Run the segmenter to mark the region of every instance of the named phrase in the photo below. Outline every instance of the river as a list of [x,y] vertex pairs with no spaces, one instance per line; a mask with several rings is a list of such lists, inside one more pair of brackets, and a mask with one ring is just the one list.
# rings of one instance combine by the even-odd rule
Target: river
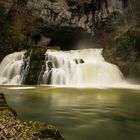
[[112,88],[103,88],[105,89],[97,88],[85,88],[51,87],[43,86],[29,87],[25,87],[1,86],[1,90],[5,95],[9,105],[18,112],[18,118],[25,120],[36,120],[49,123],[55,125],[60,131],[63,136],[68,140],[139,140],[140,138],[140,89],[134,89]]

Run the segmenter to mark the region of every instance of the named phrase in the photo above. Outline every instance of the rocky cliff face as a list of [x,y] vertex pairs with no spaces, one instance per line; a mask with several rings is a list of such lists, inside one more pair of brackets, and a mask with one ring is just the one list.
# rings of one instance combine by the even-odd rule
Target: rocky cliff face
[[14,1],[8,0],[2,0],[1,3],[3,6],[7,8],[7,11],[15,9],[17,10],[19,6],[20,7],[19,11],[20,10],[24,8],[29,12],[26,12],[32,16],[34,16],[43,19],[44,22],[48,25],[57,25],[64,26],[79,27],[85,29],[87,32],[92,33],[94,29],[94,23],[99,21],[105,18],[110,14],[113,12],[116,12],[123,13],[123,8],[124,8],[126,4],[126,0],[78,0],[80,1],[72,0],[22,0],[12,0]]
[[61,46],[62,49],[73,49],[75,42],[78,42],[78,39],[85,38],[96,35],[95,34],[96,26],[95,26],[98,22],[106,20],[106,18],[112,14],[112,13],[116,12],[120,14],[123,14],[125,9],[127,6],[127,0],[73,0],[1,0],[0,5],[4,7],[9,15],[14,19],[10,20],[15,22],[12,24],[15,25],[15,30],[17,30],[16,28],[20,27],[19,32],[23,32],[24,34],[28,35],[28,37],[36,35],[41,34],[45,35],[47,38],[51,38],[51,41],[49,45],[57,45]]

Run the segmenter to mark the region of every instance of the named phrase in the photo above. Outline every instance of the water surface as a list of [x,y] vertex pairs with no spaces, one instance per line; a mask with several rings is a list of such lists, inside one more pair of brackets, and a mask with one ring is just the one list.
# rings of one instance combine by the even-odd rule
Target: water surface
[[97,89],[87,88],[89,89],[83,88],[84,89],[76,88],[65,88],[43,87],[39,87],[23,89],[20,88],[16,89],[17,88],[5,89],[8,87],[1,87],[1,91],[5,93],[8,104],[17,111],[19,118],[25,120],[36,120],[46,122],[54,125],[58,127],[63,136],[68,140],[140,140],[140,90],[124,89]]

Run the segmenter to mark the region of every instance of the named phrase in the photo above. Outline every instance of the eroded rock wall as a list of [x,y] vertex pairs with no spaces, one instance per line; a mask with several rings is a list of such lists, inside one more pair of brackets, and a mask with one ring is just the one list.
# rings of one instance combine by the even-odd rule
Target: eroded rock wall
[[116,11],[121,13],[122,15],[123,11],[124,5],[127,2],[123,0],[78,0],[80,1],[74,0],[23,0],[25,1],[17,0],[5,0],[7,1],[2,0],[1,3],[3,6],[7,8],[7,11],[11,10],[20,6],[25,8],[31,16],[34,16],[43,19],[46,24],[51,25],[69,26],[75,27],[79,27],[83,28],[88,32],[93,32],[94,24],[94,22],[96,22],[105,18],[111,13]]

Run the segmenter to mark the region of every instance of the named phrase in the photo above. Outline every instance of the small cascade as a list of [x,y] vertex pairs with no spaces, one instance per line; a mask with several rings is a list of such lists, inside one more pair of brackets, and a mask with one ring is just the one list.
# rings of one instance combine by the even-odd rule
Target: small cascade
[[43,84],[62,85],[77,85],[81,84],[88,85],[103,85],[110,84],[119,83],[122,81],[123,75],[117,66],[106,62],[105,61],[102,55],[102,49],[84,49],[82,50],[60,51],[50,50],[47,51],[45,55],[46,55],[46,69],[43,75]]
[[7,85],[11,84],[10,85],[20,84],[22,83],[22,79],[24,64],[24,53],[26,52],[22,51],[24,52],[16,52],[8,55],[4,58],[0,64],[0,84],[3,85],[3,84]]

